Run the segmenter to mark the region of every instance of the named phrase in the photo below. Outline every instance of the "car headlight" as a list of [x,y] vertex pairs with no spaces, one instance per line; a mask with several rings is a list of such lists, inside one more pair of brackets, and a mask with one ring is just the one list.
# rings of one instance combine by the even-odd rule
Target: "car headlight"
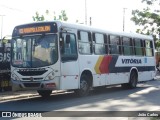
[[16,80],[20,80],[18,76],[16,74],[12,73],[11,75],[11,79]]
[[47,80],[53,80],[54,78],[54,72],[50,72],[46,78],[44,79]]

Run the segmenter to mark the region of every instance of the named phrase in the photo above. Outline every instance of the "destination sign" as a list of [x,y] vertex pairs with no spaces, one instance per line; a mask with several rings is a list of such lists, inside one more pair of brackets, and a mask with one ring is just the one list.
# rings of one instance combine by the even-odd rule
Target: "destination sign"
[[25,35],[42,34],[40,33],[57,33],[58,31],[57,23],[55,22],[42,22],[40,23],[33,23],[21,25],[15,27],[13,31],[12,37],[22,35],[22,36]]
[[23,28],[19,29],[19,34],[24,34],[33,33],[46,32],[50,32],[51,31],[51,27],[49,25],[47,26],[43,26],[33,27]]

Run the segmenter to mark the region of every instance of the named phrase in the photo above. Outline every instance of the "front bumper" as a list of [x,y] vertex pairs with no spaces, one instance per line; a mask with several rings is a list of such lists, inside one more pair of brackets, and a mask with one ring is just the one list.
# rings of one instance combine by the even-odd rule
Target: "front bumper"
[[59,83],[60,79],[59,77],[55,77],[53,80],[49,80],[37,81],[23,81],[15,80],[11,79],[12,83],[12,91],[28,90],[59,90],[60,86],[59,88],[60,84]]

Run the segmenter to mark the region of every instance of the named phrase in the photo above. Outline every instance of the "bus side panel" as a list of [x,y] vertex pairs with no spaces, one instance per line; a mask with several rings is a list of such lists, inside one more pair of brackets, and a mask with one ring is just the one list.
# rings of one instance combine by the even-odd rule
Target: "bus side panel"
[[108,82],[108,85],[119,84],[124,83],[128,83],[128,81],[129,73],[111,73],[107,75],[106,78]]
[[108,74],[106,75],[106,79],[109,85],[115,84],[126,83],[128,82],[129,71],[130,67],[126,67],[122,65],[122,61],[120,56],[116,55],[111,55],[107,57],[111,57],[111,59],[108,66],[109,71],[108,69]]
[[78,89],[79,79],[78,77],[74,75],[72,76],[67,76],[63,75],[62,77],[61,75],[61,90],[75,89]]
[[93,86],[102,86],[106,85],[106,74],[98,74],[94,75],[93,79],[94,78],[93,82]]
[[125,69],[121,66],[116,67],[117,59],[118,61],[118,56],[105,55],[99,56],[101,55],[93,55],[95,56],[87,55],[80,55],[79,59],[80,61],[80,71],[83,72],[85,70],[91,70],[93,75],[93,87],[107,85],[118,84],[123,83],[127,83],[129,79],[129,70],[132,67],[127,68],[127,70],[128,72],[122,71]]
[[143,71],[139,71],[139,81],[145,81],[153,79],[155,76],[155,61],[154,57],[145,57],[144,60],[144,66]]
[[106,84],[105,75],[106,74],[101,74],[99,68],[101,59],[100,61],[99,57],[101,56],[97,55],[79,55],[79,63],[80,73],[81,75],[83,71],[88,70],[92,73],[93,79],[93,87],[98,86],[104,85]]
[[154,77],[154,73],[156,72],[152,71],[147,71],[143,72],[139,72],[139,77],[138,75],[139,81],[145,81],[152,80]]

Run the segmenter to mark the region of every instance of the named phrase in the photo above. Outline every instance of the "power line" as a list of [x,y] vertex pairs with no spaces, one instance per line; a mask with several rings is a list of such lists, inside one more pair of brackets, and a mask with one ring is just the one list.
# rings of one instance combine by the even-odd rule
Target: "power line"
[[25,12],[19,9],[15,8],[14,8],[4,5],[0,4],[0,7],[2,7],[6,9],[12,10],[20,12]]
[[2,35],[3,31],[2,33],[3,29],[3,17],[6,15],[0,15],[1,17],[1,38],[2,40]]
[[125,10],[128,8],[123,8],[123,31],[125,31]]
[[87,1],[85,0],[85,23],[87,26]]

